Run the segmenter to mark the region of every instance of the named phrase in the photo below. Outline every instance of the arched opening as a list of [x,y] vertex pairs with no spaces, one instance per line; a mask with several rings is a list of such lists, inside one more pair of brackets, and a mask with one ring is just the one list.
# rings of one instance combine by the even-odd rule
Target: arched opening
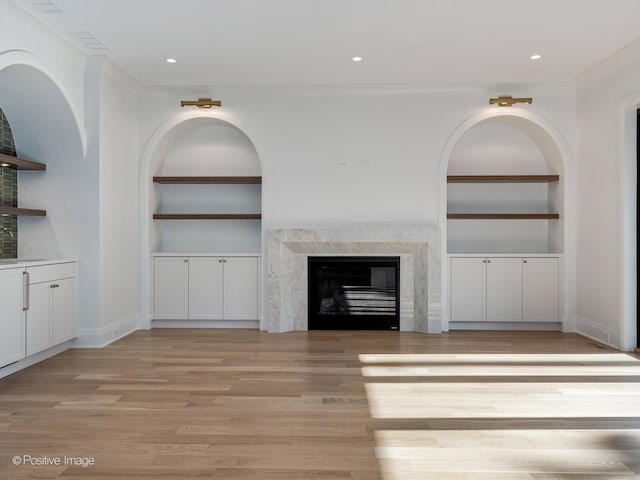
[[77,274],[84,279],[78,283],[79,328],[91,328],[92,319],[97,319],[94,306],[98,304],[95,274],[98,268],[98,199],[97,183],[98,167],[85,162],[82,135],[69,101],[53,79],[41,70],[33,66],[24,64],[12,64],[0,69],[0,106],[6,115],[14,136],[17,156],[46,164],[46,171],[21,171],[18,175],[18,206],[25,208],[46,209],[46,217],[18,217],[18,256],[24,258],[71,258],[80,260]]
[[153,182],[153,177],[262,177],[261,159],[253,137],[247,133],[248,129],[241,122],[224,112],[208,112],[192,111],[184,113],[169,121],[154,134],[143,154],[140,177],[141,207],[141,260],[142,264],[141,295],[142,328],[150,328],[151,322],[152,255],[158,253],[205,254],[232,254],[253,252],[259,255],[262,250],[262,222],[258,219],[203,220],[199,219],[154,219],[154,214],[189,214],[198,215],[216,213],[261,214],[263,191],[260,184],[217,184],[203,183],[177,184]]
[[[497,214],[508,213],[518,214],[551,213],[561,213],[563,200],[562,191],[564,176],[558,149],[554,145],[535,124],[517,117],[498,116],[485,119],[472,126],[460,138],[450,153],[447,176],[509,176],[518,177],[556,174],[560,177],[558,181],[548,182],[515,182],[447,183],[447,213]],[[507,220],[493,219],[475,219],[449,220],[447,231],[447,253],[563,253],[562,224],[565,216],[561,214],[559,220],[545,221],[516,218]]]
[[[440,222],[444,238],[442,251],[446,266],[443,270],[443,324],[454,322],[452,311],[451,256],[481,257],[487,255],[521,257],[550,255],[557,258],[559,291],[558,324],[565,331],[575,330],[573,310],[574,284],[571,280],[574,255],[573,198],[571,193],[574,188],[573,164],[570,152],[562,137],[550,123],[526,110],[513,108],[507,112],[502,109],[491,109],[469,118],[455,130],[447,142],[441,159]],[[489,323],[488,305],[483,303],[485,317],[471,324],[484,327]],[[505,319],[504,324],[514,328],[525,328]],[[547,181],[542,178],[556,175],[557,179]],[[482,302],[488,302],[489,296],[481,298]],[[477,176],[487,177],[480,181]]]

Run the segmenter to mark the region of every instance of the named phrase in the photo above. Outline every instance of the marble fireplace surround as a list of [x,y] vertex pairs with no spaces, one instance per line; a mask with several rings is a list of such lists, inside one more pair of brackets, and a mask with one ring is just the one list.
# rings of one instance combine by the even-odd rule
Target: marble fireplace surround
[[265,322],[263,328],[270,332],[279,332],[307,330],[308,313],[307,304],[307,287],[308,279],[307,256],[373,255],[400,256],[400,330],[430,333],[441,333],[440,305],[441,277],[440,232],[436,229],[272,229],[267,231],[267,276]]

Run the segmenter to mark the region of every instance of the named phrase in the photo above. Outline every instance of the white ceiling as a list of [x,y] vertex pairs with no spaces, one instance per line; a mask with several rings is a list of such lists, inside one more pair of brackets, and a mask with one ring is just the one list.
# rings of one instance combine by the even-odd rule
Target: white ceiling
[[[516,83],[569,81],[614,52],[640,36],[640,0],[53,0],[13,0],[88,53],[105,54],[140,82],[149,85],[249,85],[400,84],[422,85],[458,83]],[[108,48],[86,47],[73,32],[89,32]],[[534,62],[528,56],[539,52],[544,58]],[[174,56],[179,62],[171,66],[163,60]],[[363,57],[363,62],[353,63],[350,58],[356,55]]]

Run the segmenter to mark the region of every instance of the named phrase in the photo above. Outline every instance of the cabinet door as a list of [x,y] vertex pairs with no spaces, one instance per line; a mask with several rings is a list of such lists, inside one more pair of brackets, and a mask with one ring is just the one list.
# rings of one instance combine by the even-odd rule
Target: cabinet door
[[22,309],[23,305],[23,274],[21,269],[8,269],[4,270],[0,270],[0,368],[25,357],[25,332]]
[[26,355],[32,355],[53,346],[52,319],[51,303],[52,287],[53,283],[46,282],[29,285],[29,308],[26,312]]
[[524,321],[533,322],[559,322],[559,283],[558,258],[525,258],[523,261],[523,311]]
[[213,320],[222,319],[223,313],[222,285],[223,265],[223,259],[220,257],[189,257],[189,319],[200,319]]
[[224,318],[228,320],[254,320],[258,319],[258,263],[256,257],[226,257],[223,264],[224,268],[223,298],[224,314]]
[[52,282],[55,286],[52,290],[52,312],[53,334],[53,343],[58,344],[76,337],[75,278],[68,278]]
[[486,281],[486,320],[489,322],[522,322],[522,258],[488,258],[486,261],[487,270]]
[[188,259],[185,257],[156,257],[154,264],[154,319],[188,319]]
[[484,321],[486,317],[485,301],[486,297],[485,286],[486,266],[483,258],[452,258],[450,265],[450,321],[455,322],[473,322]]

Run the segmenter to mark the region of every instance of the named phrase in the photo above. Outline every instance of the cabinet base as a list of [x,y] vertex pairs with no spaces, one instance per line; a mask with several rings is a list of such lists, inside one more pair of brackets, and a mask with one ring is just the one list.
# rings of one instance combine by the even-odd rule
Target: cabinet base
[[449,322],[449,330],[503,330],[507,331],[511,330],[518,331],[562,331],[562,325],[560,322],[540,323],[507,322],[506,322]]
[[259,329],[260,325],[259,320],[152,320],[151,324],[151,328],[213,328],[236,329]]
[[27,357],[4,367],[0,369],[0,378],[3,378],[9,375],[31,366],[58,354],[70,348],[73,340],[68,341],[54,346],[50,348]]

